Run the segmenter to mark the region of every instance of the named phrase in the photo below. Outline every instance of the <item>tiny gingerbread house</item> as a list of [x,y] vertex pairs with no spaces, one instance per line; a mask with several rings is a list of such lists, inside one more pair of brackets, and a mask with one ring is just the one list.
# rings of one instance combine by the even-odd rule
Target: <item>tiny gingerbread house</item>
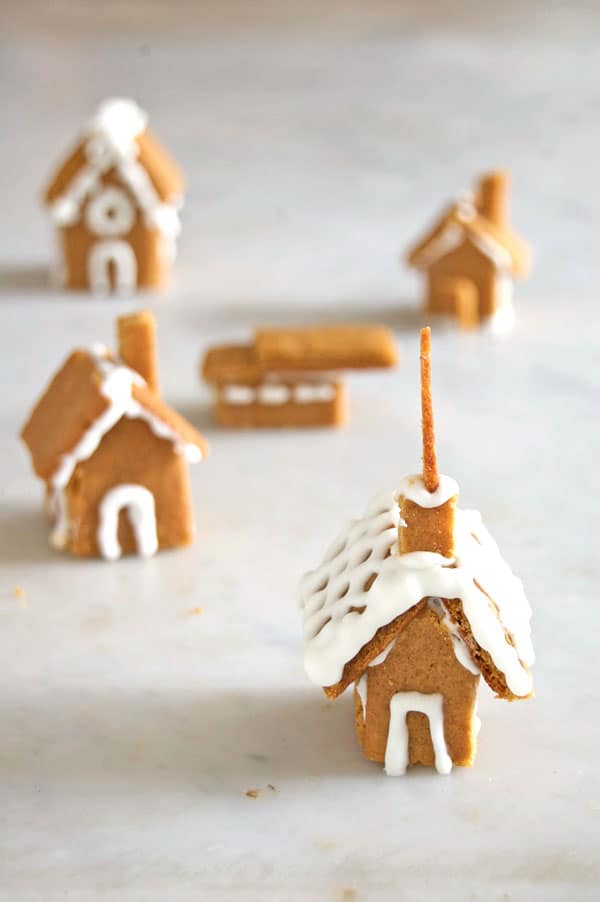
[[306,670],[310,678],[323,688],[326,696],[334,699],[353,683],[356,731],[366,759],[385,764],[387,775],[403,775],[410,764],[434,766],[439,773],[448,774],[453,764],[469,766],[474,762],[479,721],[475,712],[480,675],[500,699],[525,699],[533,693],[530,669],[534,659],[529,626],[531,611],[520,581],[513,575],[477,512],[458,509],[458,486],[453,479],[437,474],[429,384],[429,330],[422,330],[422,360],[424,459],[423,474],[403,479],[396,492],[386,492],[374,498],[363,517],[350,523],[328,550],[320,566],[303,577],[301,588]]
[[472,328],[487,322],[497,331],[505,331],[511,327],[514,317],[512,298],[514,279],[527,277],[531,267],[531,253],[527,244],[511,229],[508,210],[509,178],[505,171],[499,170],[483,175],[474,193],[467,195],[450,205],[423,238],[408,251],[406,258],[408,264],[423,273],[426,284],[425,310],[428,315],[437,314],[456,317],[463,328]]
[[188,462],[199,462],[208,452],[203,437],[160,398],[156,362],[154,320],[147,311],[118,318],[119,358],[114,357],[101,344],[88,351],[78,349],[69,356],[35,406],[21,434],[31,454],[34,471],[45,483],[48,510],[53,524],[50,541],[53,546],[81,556],[100,556],[112,560],[124,553],[153,554],[156,550],[186,545],[193,541],[194,529],[188,478]]
[[102,103],[73,150],[60,167],[45,192],[45,202],[57,231],[60,259],[59,277],[65,288],[106,293],[111,291],[128,293],[140,289],[154,289],[163,285],[175,257],[175,242],[180,230],[179,211],[183,197],[184,182],[180,170],[146,126],[147,116],[132,100],[115,99]]
[[218,425],[229,428],[290,428],[338,426],[347,422],[347,396],[342,371],[395,367],[398,357],[394,336],[384,326],[364,324],[340,324],[290,328],[264,328],[257,330],[251,343],[241,345],[223,345],[207,349],[201,367],[201,376],[215,388],[215,415]]

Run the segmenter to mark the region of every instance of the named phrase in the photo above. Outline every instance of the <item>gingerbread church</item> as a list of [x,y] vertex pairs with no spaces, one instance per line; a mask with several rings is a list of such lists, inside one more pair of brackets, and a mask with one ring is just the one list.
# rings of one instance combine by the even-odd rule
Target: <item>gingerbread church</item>
[[473,193],[464,196],[447,207],[431,229],[407,252],[406,259],[408,264],[423,274],[426,286],[425,311],[428,315],[439,314],[456,318],[462,328],[469,329],[488,322],[495,331],[506,331],[512,326],[514,315],[512,300],[513,281],[527,276],[531,267],[530,247],[511,229],[508,210],[509,178],[507,171],[499,170],[482,176]]
[[475,711],[480,676],[498,697],[509,700],[529,698],[533,690],[530,669],[534,659],[530,633],[531,610],[519,579],[513,575],[477,512],[457,508],[459,489],[453,478],[437,474],[429,377],[429,329],[422,332],[423,473],[403,479],[397,489],[374,497],[362,518],[352,521],[331,545],[319,567],[304,576],[301,587],[306,670],[312,681],[323,687],[326,697],[335,698],[353,684],[356,732],[366,758],[384,764],[388,775],[403,775],[410,764],[433,766],[440,774],[448,774],[454,765],[470,766],[474,763],[479,720]]
[[81,556],[100,556],[113,561],[126,552],[149,557],[159,549],[188,545],[194,538],[194,528],[188,478],[188,463],[200,461],[208,452],[203,436],[161,399],[158,384],[154,321],[150,313],[144,312],[118,318],[119,357],[113,356],[103,345],[71,353],[35,406],[20,435],[29,449],[35,473],[45,483],[47,507],[52,523],[50,541],[53,546]]
[[68,289],[129,293],[139,289],[155,289],[164,284],[175,256],[175,242],[180,230],[179,210],[183,199],[184,181],[179,168],[147,128],[147,115],[131,100],[113,99],[103,103],[46,189],[45,203],[56,228],[59,248],[59,279]]

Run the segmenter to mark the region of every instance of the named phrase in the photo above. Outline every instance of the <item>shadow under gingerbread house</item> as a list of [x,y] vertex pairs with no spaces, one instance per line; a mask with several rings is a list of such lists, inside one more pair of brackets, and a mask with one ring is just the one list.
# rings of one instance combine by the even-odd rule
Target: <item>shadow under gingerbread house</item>
[[145,312],[118,319],[119,357],[113,356],[103,345],[71,353],[35,406],[21,434],[31,454],[34,471],[45,482],[47,507],[53,524],[50,539],[52,545],[80,556],[99,556],[114,560],[124,553],[153,554],[156,550],[186,545],[194,539],[194,525],[188,478],[188,463],[200,461],[208,451],[203,437],[159,396],[153,318]]

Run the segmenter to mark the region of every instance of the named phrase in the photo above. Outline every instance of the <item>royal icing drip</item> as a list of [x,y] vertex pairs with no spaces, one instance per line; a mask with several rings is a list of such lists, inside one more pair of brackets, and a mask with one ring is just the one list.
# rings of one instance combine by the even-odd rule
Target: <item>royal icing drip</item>
[[435,508],[445,503],[459,493],[458,483],[451,477],[440,475],[438,488],[433,493],[427,490],[420,474],[404,477],[395,494],[396,501],[405,498],[424,508]]
[[[322,686],[333,685],[340,680],[344,667],[373,637],[377,630],[408,610],[424,598],[460,598],[474,638],[491,656],[495,665],[504,675],[509,688],[517,697],[530,694],[532,683],[528,669],[534,658],[529,625],[531,611],[521,584],[501,557],[497,546],[483,525],[478,512],[457,510],[455,524],[456,559],[451,559],[429,552],[398,553],[397,533],[400,515],[393,493],[389,492],[374,498],[362,519],[352,522],[329,549],[321,566],[305,575],[301,584],[301,606],[303,610],[306,672],[313,681]],[[442,478],[443,496],[451,497],[459,489]]]
[[137,552],[142,556],[152,556],[158,548],[154,497],[148,489],[143,486],[134,484],[122,484],[114,487],[105,494],[98,507],[99,523],[97,534],[98,547],[102,556],[109,560],[117,560],[121,555],[121,549],[118,539],[118,524],[120,510],[126,509],[136,540]]
[[112,287],[110,274],[111,264],[113,265],[114,275],[114,287],[116,291],[129,293],[135,290],[137,279],[137,260],[132,246],[124,240],[113,239],[100,241],[91,247],[88,259],[88,278],[90,286],[94,291],[105,293],[110,291]]
[[424,713],[428,718],[430,731],[435,757],[435,766],[438,773],[446,775],[452,771],[452,761],[448,753],[444,733],[443,696],[439,693],[426,694],[412,691],[395,693],[390,700],[390,719],[385,756],[385,770],[388,776],[400,776],[406,773],[409,758],[407,715],[410,711]]
[[355,684],[356,690],[361,702],[363,719],[364,721],[366,718],[367,705],[368,679],[368,670],[363,674]]
[[465,643],[460,634],[457,626],[451,619],[443,603],[442,599],[436,598],[430,598],[428,602],[429,607],[436,613],[450,634],[455,655],[459,663],[466,669],[475,675],[479,675],[480,671],[474,662],[469,652]]
[[369,664],[369,667],[374,667],[379,665],[384,662],[396,643],[396,639],[393,639],[380,654],[373,659]]

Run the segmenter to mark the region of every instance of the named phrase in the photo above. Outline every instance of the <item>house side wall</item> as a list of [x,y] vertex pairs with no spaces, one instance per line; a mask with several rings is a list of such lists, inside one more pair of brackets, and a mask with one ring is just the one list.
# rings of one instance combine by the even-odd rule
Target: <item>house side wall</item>
[[[432,610],[426,606],[399,634],[392,649],[382,664],[367,669],[367,695],[366,718],[362,717],[362,705],[357,704],[357,734],[365,755],[370,760],[384,763],[390,719],[390,703],[393,696],[398,692],[441,693],[444,697],[444,731],[448,752],[454,764],[469,765],[474,760],[476,746],[473,725],[473,718],[479,677],[464,668],[457,660],[449,633]],[[434,754],[427,716],[411,711],[407,716],[409,736],[409,763],[434,766]]]
[[[193,520],[189,494],[188,467],[184,457],[174,451],[172,441],[156,437],[145,421],[123,418],[104,437],[98,448],[91,457],[77,465],[66,491],[68,510],[72,525],[72,551],[79,555],[98,555],[97,533],[99,524],[98,506],[108,490],[120,484],[137,484],[149,489],[154,498],[159,549],[189,544],[193,538]],[[123,553],[136,552],[136,544],[127,514],[122,511],[119,520],[118,537]]]
[[[124,191],[136,212],[134,224],[129,232],[118,236],[118,240],[124,241],[132,247],[137,263],[137,283],[139,287],[158,287],[165,281],[166,269],[163,251],[163,237],[157,229],[149,228],[145,222],[137,201],[126,184],[113,169],[101,176],[99,182],[105,187],[113,185]],[[91,250],[96,243],[111,239],[97,235],[88,228],[85,216],[92,197],[88,196],[82,205],[77,222],[70,226],[60,228],[59,233],[65,268],[65,284],[67,288],[75,290],[87,290],[91,287],[89,277],[89,261]]]
[[478,305],[480,318],[490,316],[496,308],[495,287],[497,267],[487,256],[467,238],[460,245],[437,260],[428,268],[427,277],[428,290],[427,305],[428,312],[452,315],[454,311],[451,306],[445,281],[454,278],[471,280],[476,286],[479,301]]

